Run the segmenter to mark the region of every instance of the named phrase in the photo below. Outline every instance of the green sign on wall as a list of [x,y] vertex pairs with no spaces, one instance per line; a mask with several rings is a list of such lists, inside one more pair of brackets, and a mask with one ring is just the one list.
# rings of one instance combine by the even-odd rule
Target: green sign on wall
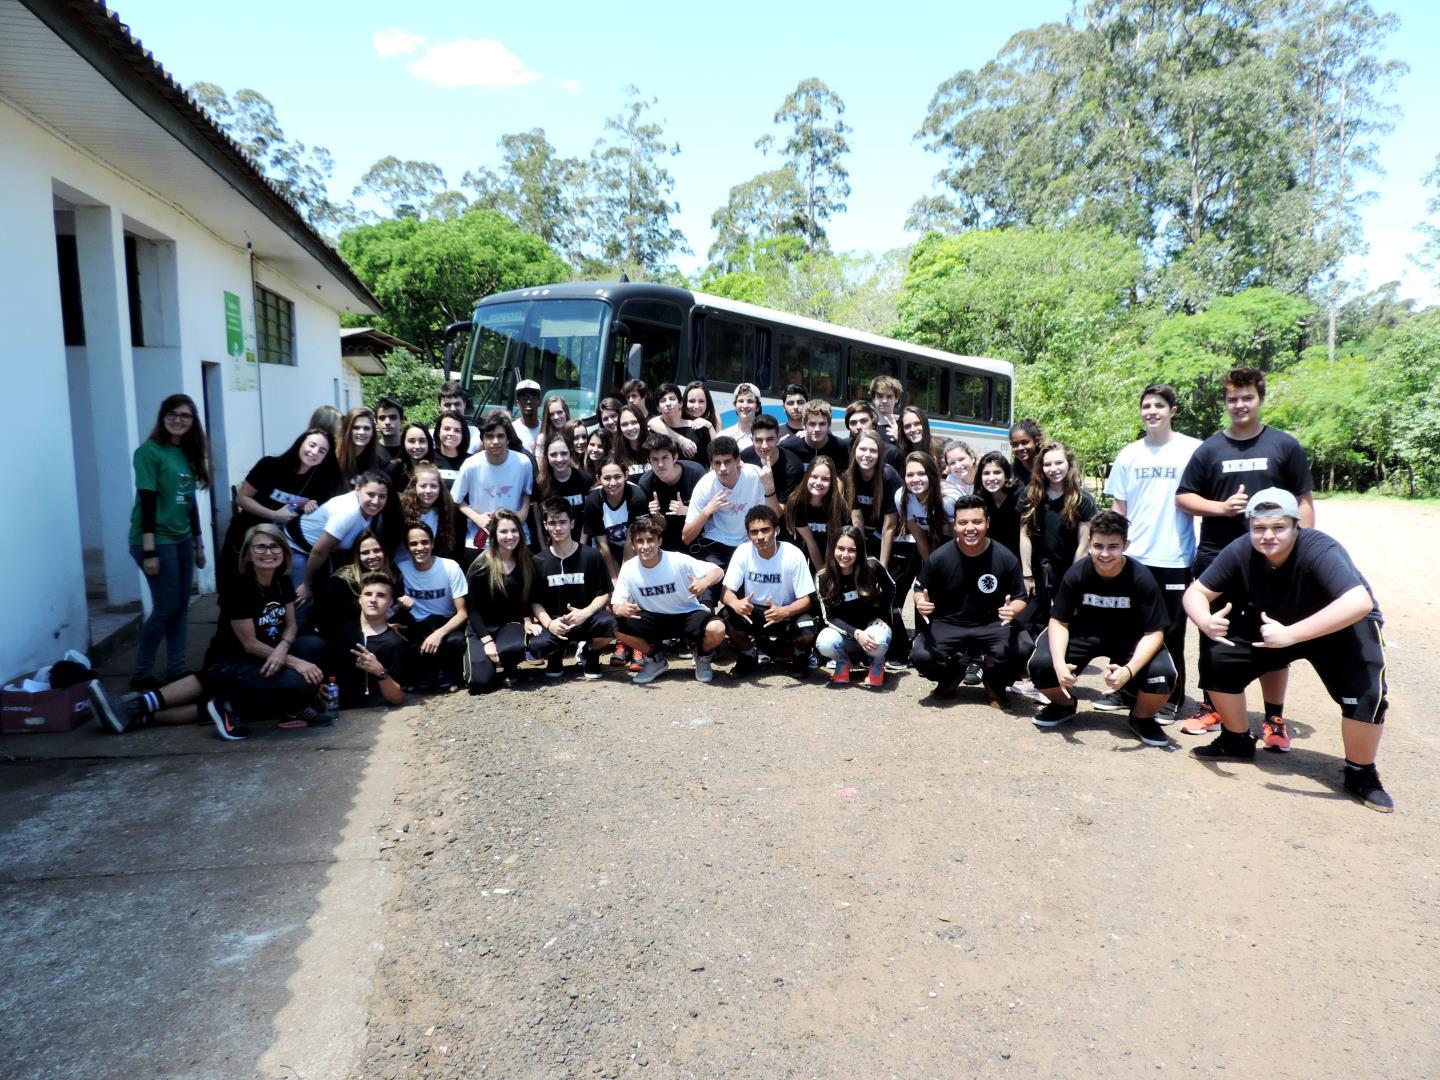
[[258,389],[258,375],[254,350],[248,339],[241,299],[239,295],[227,291],[223,293],[226,327],[227,351],[231,366],[232,389],[238,391],[252,391]]

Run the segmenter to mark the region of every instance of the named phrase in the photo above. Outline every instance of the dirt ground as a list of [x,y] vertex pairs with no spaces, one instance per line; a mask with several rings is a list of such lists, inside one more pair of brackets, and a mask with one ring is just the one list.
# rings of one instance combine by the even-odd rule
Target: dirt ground
[[[412,777],[382,829],[402,880],[374,992],[363,1076],[627,1076],[1160,1077],[1172,1075],[1406,1077],[1440,1075],[1440,868],[1435,676],[1424,660],[1440,646],[1440,607],[1411,568],[1440,522],[1435,506],[1322,501],[1318,525],[1343,540],[1369,578],[1386,613],[1392,704],[1379,766],[1399,811],[1380,816],[1343,794],[1338,715],[1308,666],[1294,672],[1288,704],[1296,750],[1245,764],[1202,765],[1184,753],[1199,740],[1174,729],[1171,751],[1142,747],[1115,717],[1093,712],[1052,733],[1032,727],[1028,702],[1001,714],[973,695],[939,704],[912,672],[878,693],[775,675],[702,687],[681,662],[653,688],[631,687],[623,674],[474,698],[452,695],[414,711]],[[1081,684],[1097,695],[1094,669]]]

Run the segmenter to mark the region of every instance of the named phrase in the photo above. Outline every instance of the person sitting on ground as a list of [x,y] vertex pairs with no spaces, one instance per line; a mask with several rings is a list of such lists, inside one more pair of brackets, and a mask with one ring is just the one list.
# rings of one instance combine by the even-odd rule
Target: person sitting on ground
[[989,540],[987,506],[981,498],[971,495],[955,500],[953,527],[954,542],[941,545],[921,567],[915,582],[914,605],[921,624],[912,648],[911,661],[918,673],[937,684],[934,693],[941,698],[955,694],[972,660],[980,664],[989,703],[1002,707],[1006,700],[1012,623],[1024,613],[1028,597],[1017,558],[1004,547]]
[[[1340,705],[1345,790],[1376,811],[1393,812],[1393,799],[1382,786],[1375,762],[1388,705],[1381,612],[1368,583],[1343,547],[1328,534],[1301,526],[1305,507],[1295,494],[1276,487],[1255,492],[1245,507],[1250,532],[1229,543],[1189,587],[1183,599],[1186,613],[1213,645],[1201,655],[1200,684],[1208,693],[1224,725],[1215,741],[1191,751],[1201,760],[1254,760],[1255,741],[1249,730],[1244,695],[1248,684],[1302,658],[1309,661],[1332,699]],[[1262,730],[1267,748],[1283,752],[1291,748],[1288,728],[1267,716]]]
[[731,643],[740,652],[730,674],[738,679],[754,671],[758,664],[758,649],[763,646],[768,656],[790,659],[791,674],[802,679],[808,675],[808,661],[817,631],[813,611],[815,586],[807,558],[798,547],[778,540],[779,516],[773,508],[764,504],[751,507],[745,515],[745,529],[750,542],[736,550],[724,575],[722,600]]
[[248,737],[246,723],[282,716],[281,727],[302,727],[333,722],[333,715],[321,713],[315,706],[324,675],[318,664],[326,647],[318,637],[300,637],[295,616],[295,590],[288,573],[289,549],[284,536],[274,524],[254,525],[244,537],[238,573],[229,579],[220,594],[220,617],[199,676],[185,676],[155,690],[112,699],[96,681],[91,687],[91,702],[102,723],[116,733],[153,723],[169,724],[194,722],[196,704],[202,702],[220,737],[233,742]]
[[1124,554],[1128,535],[1128,521],[1115,511],[1101,511],[1091,523],[1088,555],[1072,565],[1063,575],[1053,597],[1049,622],[1038,638],[1027,669],[1036,689],[1051,701],[1033,718],[1036,727],[1053,728],[1074,718],[1078,707],[1070,692],[1087,663],[1100,656],[1108,659],[1104,677],[1106,689],[1117,692],[1132,682],[1138,693],[1129,717],[1129,729],[1146,745],[1166,747],[1169,740],[1155,718],[1173,689],[1177,671],[1163,640],[1169,621],[1162,592],[1147,568]]
[[713,653],[725,639],[725,624],[699,599],[721,582],[723,569],[683,553],[663,550],[664,521],[647,515],[638,517],[629,526],[628,543],[637,555],[622,565],[612,596],[612,610],[617,618],[616,638],[644,660],[632,682],[642,685],[651,683],[668,669],[668,660],[662,649],[666,642],[677,639],[694,649],[696,681],[713,682]]
[[546,677],[562,677],[564,654],[577,641],[583,650],[582,670],[585,680],[601,679],[600,659],[603,651],[614,639],[615,619],[608,609],[612,584],[604,562],[596,548],[581,545],[573,538],[574,522],[569,504],[561,497],[551,497],[541,505],[542,527],[550,543],[535,560],[539,587],[531,612],[541,631],[529,641],[530,655],[547,661]]
[[424,522],[412,522],[406,530],[406,547],[410,556],[396,561],[409,600],[407,635],[411,646],[407,658],[409,680],[418,688],[443,690],[454,686],[458,677],[467,621],[467,597],[469,588],[465,574],[454,560],[434,556],[434,535]]
[[396,598],[396,585],[390,576],[382,572],[366,572],[359,580],[358,610],[355,618],[326,638],[330,653],[327,668],[334,673],[342,708],[403,704],[407,694],[395,674],[405,664],[406,642],[387,620]]
[[537,574],[529,549],[525,546],[523,522],[514,510],[504,509],[493,511],[487,546],[475,559],[467,572],[469,625],[465,657],[465,680],[472,695],[498,690],[504,680],[514,680],[526,655],[527,640],[540,630],[531,612],[538,592]]
[[883,565],[866,554],[865,531],[853,525],[845,525],[838,528],[825,565],[817,577],[817,590],[824,626],[817,635],[816,650],[835,664],[832,685],[845,685],[850,682],[852,661],[869,668],[863,684],[877,689],[884,684],[886,656],[892,635],[890,622],[895,590],[894,582]]

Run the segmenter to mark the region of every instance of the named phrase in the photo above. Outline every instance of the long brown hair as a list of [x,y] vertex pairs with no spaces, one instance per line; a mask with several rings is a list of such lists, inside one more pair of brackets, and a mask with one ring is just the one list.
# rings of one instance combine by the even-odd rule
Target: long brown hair
[[[560,431],[572,421],[569,404],[561,394],[552,394],[546,398],[542,404],[540,415],[540,429],[537,443],[548,441],[551,436]],[[550,417],[550,406],[558,401],[565,411],[565,418],[561,427],[557,427],[552,424]]]
[[844,575],[834,557],[834,543],[842,537],[850,538],[856,546],[856,557],[853,574],[857,594],[863,599],[870,600],[879,593],[873,566],[867,554],[865,531],[851,524],[840,527],[827,552],[825,566],[819,572],[816,582],[820,597],[825,604],[836,605],[842,600],[841,580]]
[[1041,536],[1048,483],[1042,470],[1045,455],[1055,450],[1064,454],[1067,462],[1067,472],[1062,484],[1063,500],[1061,514],[1063,524],[1068,529],[1078,528],[1083,492],[1076,456],[1071,448],[1061,442],[1048,442],[1037,452],[1032,465],[1029,485],[1026,495],[1027,504],[1022,519],[1025,528],[1032,538]]
[[[633,406],[628,404],[619,411],[620,418],[628,411],[639,421],[640,430],[636,447],[632,449],[622,431],[618,426],[614,438],[614,455],[624,468],[628,476],[631,464],[648,465],[648,461],[643,459],[644,451],[640,448],[648,434],[647,417]],[[596,474],[598,479],[598,469]]]
[[[390,579],[393,591],[397,596],[400,591],[399,584],[403,579],[377,533],[371,529],[365,529],[357,537],[353,548],[351,561],[337,571],[335,575],[349,587],[358,598],[360,593],[364,576],[373,573],[381,573]],[[360,561],[361,548],[366,540],[371,540],[380,546],[383,562],[382,569],[378,571],[368,571],[362,568]]]
[[438,467],[427,460],[414,465],[405,488],[400,497],[402,511],[406,527],[420,523],[425,512],[418,497],[418,478],[423,474],[432,474],[439,485],[439,496],[434,506],[437,513],[437,529],[434,538],[434,554],[438,557],[453,557],[456,550],[459,513],[448,486],[441,477]]
[[[849,467],[846,478],[846,486],[852,510],[860,508],[859,497],[862,492],[862,486],[868,487],[872,502],[866,523],[877,529],[883,524],[886,513],[892,510],[884,505],[884,442],[880,435],[871,428],[858,433],[851,446]],[[877,455],[872,478],[867,482],[863,477],[854,452],[860,442],[868,438],[875,443]]]
[[[923,452],[935,457],[938,451],[943,453],[942,442],[933,435],[928,416],[923,409],[915,405],[908,405],[901,410],[897,425],[897,443],[909,452]],[[910,442],[904,431],[904,420],[907,413],[913,413],[920,421],[923,433],[921,441],[918,445]]]
[[[374,412],[364,405],[350,410],[345,416],[341,429],[340,442],[335,451],[342,476],[347,484],[352,483],[361,473],[378,468],[378,445],[380,438]],[[357,451],[352,440],[352,433],[355,423],[361,419],[369,419],[372,429],[371,441],[363,450]]]
[[[921,501],[924,507],[927,519],[927,537],[932,551],[944,544],[952,534],[951,522],[945,521],[944,501],[939,474],[934,458],[922,451],[913,451],[906,456],[904,463],[906,473],[912,463],[921,465],[927,475],[928,487],[926,494]],[[903,502],[907,506],[911,495],[907,485],[904,490]],[[906,514],[901,513],[901,528],[905,527]]]
[[830,490],[822,505],[825,511],[826,523],[825,549],[827,553],[841,529],[849,524],[850,509],[845,495],[844,478],[833,459],[826,455],[818,455],[811,461],[809,469],[791,494],[785,505],[783,518],[786,531],[793,536],[798,536],[798,529],[806,523],[808,499],[807,483],[811,472],[818,467],[826,468],[830,478]]
[[160,403],[155,424],[147,439],[161,445],[170,445],[170,436],[165,427],[165,415],[181,405],[188,406],[193,417],[190,427],[180,438],[177,445],[185,455],[197,488],[210,487],[212,476],[209,457],[209,449],[199,411],[193,399],[184,394],[171,394]]
[[520,541],[515,550],[516,563],[521,572],[523,597],[532,596],[535,577],[534,564],[528,547],[525,542],[525,527],[518,515],[510,509],[500,509],[493,513],[486,547],[471,565],[471,571],[482,560],[487,572],[487,579],[492,594],[505,594],[505,573],[499,553],[498,538],[498,524],[503,521],[511,521],[519,531]]

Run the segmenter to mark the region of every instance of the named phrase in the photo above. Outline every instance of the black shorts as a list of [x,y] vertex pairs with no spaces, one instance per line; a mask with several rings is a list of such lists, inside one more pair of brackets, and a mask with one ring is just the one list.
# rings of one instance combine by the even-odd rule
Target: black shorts
[[[1105,657],[1115,664],[1124,665],[1134,653],[1138,641],[1114,641],[1071,635],[1066,646],[1065,664],[1073,665],[1078,676],[1095,657]],[[1174,689],[1177,673],[1169,651],[1163,646],[1142,671],[1133,671],[1127,687],[1138,693],[1163,694],[1168,696]],[[1054,689],[1061,684],[1053,668],[1048,628],[1038,636],[1028,666],[1029,676],[1037,689]]]
[[755,606],[751,619],[744,618],[731,608],[725,607],[721,613],[728,631],[742,633],[750,637],[752,644],[764,643],[774,646],[807,639],[813,641],[818,629],[813,613],[808,612],[771,624],[764,623],[765,606]]
[[1216,693],[1239,694],[1260,675],[1282,669],[1301,659],[1309,661],[1330,696],[1340,707],[1342,717],[1368,723],[1382,723],[1388,706],[1383,634],[1378,624],[1367,619],[1357,626],[1362,643],[1358,649],[1348,633],[1343,640],[1331,635],[1282,649],[1258,648],[1249,643],[1239,642],[1229,646],[1214,641],[1201,657],[1200,684],[1202,689]]
[[671,639],[679,639],[699,645],[704,638],[706,626],[717,617],[707,609],[678,614],[665,614],[642,610],[637,616],[618,618],[617,627],[620,632],[654,646]]
[[547,657],[552,653],[575,645],[581,642],[589,642],[595,639],[612,640],[616,627],[615,617],[610,611],[602,609],[591,616],[584,622],[570,631],[566,638],[562,639],[555,636],[548,630],[542,630],[530,639],[529,648],[532,654],[538,657]]
[[997,622],[973,627],[960,626],[944,622],[931,621],[924,624],[917,635],[915,645],[936,662],[945,663],[962,657],[970,660],[1000,663],[1005,659],[1012,633],[1012,625]]

